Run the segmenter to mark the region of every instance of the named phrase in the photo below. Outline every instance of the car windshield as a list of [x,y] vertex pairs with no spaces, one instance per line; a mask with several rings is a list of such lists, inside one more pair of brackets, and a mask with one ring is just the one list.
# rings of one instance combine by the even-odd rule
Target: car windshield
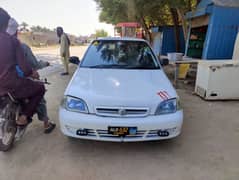
[[113,41],[103,40],[97,40],[92,43],[87,52],[82,62],[81,67],[90,68],[108,68],[113,69],[111,68],[120,69],[159,69],[160,67],[148,44],[142,41],[117,41],[111,40]]

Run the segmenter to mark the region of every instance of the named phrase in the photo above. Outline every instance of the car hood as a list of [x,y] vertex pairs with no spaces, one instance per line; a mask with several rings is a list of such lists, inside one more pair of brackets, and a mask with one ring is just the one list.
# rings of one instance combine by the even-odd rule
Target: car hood
[[78,68],[73,77],[66,90],[65,95],[67,95],[83,99],[87,104],[90,111],[94,111],[96,106],[113,107],[147,107],[153,111],[157,108],[158,104],[164,100],[177,97],[176,93],[170,82],[162,70],[159,69],[155,70],[134,70],[112,69],[100,69]]

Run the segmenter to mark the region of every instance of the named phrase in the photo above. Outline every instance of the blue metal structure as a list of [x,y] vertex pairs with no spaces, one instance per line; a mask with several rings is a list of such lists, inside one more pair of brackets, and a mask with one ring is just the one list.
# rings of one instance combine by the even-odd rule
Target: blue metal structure
[[[239,0],[234,0],[232,7],[232,3],[226,4],[227,1],[219,0],[202,0],[198,6],[196,11],[187,13],[187,18],[192,22],[200,17],[207,16],[209,17],[208,27],[204,44],[202,56],[202,59],[206,59],[210,60],[217,59],[231,59],[233,54],[234,46],[239,26]],[[188,41],[186,46],[188,47]],[[186,52],[188,51],[186,47]]]
[[[174,52],[176,52],[176,42],[175,37],[174,26],[162,26],[158,27],[154,27],[150,30],[155,33],[160,32],[161,34],[161,38],[154,39],[154,44],[155,44],[159,47],[154,47],[154,49],[157,48],[159,48],[159,51],[158,49],[154,51],[161,53],[159,54],[162,55],[167,55],[167,53]],[[183,31],[182,27],[180,27],[180,52],[184,53],[185,51],[185,43]]]

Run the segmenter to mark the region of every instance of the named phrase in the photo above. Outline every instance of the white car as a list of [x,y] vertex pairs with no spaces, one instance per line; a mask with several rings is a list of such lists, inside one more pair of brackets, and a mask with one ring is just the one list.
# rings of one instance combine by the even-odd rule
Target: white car
[[106,141],[124,142],[147,141],[167,139],[174,138],[180,134],[183,121],[183,112],[180,106],[178,95],[165,74],[160,63],[147,42],[141,39],[121,38],[102,38],[92,42],[79,65],[66,90],[64,96],[59,112],[61,131],[67,136],[84,139]]

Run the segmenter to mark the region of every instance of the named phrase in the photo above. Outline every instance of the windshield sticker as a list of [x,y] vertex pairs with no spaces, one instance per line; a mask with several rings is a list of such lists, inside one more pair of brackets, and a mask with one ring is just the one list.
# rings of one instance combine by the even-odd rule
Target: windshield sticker
[[158,95],[164,100],[168,100],[170,97],[168,93],[169,92],[163,91],[161,91],[156,94]]

